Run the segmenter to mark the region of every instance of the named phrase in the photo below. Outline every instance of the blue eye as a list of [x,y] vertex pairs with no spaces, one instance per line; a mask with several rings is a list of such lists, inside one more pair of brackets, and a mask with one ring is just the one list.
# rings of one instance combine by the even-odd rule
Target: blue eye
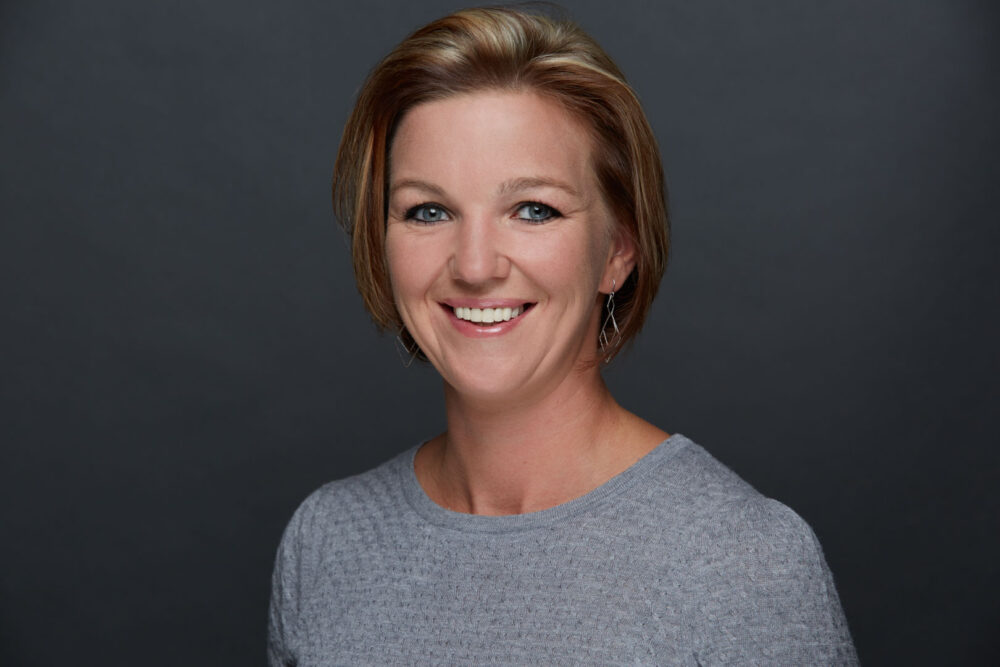
[[536,202],[528,202],[520,205],[517,209],[517,218],[531,222],[543,222],[554,218],[561,217],[559,211],[547,205]]
[[443,221],[449,219],[447,214],[443,208],[437,205],[431,204],[422,204],[409,209],[406,213],[406,219],[424,223],[431,223]]

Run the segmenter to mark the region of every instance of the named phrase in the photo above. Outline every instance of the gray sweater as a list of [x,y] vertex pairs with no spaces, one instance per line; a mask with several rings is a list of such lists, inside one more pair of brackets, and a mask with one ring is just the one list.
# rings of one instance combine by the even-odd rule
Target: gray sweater
[[629,469],[584,496],[541,512],[499,517],[469,515],[445,510],[426,497],[413,472],[414,447],[369,472],[325,485],[303,501],[284,533],[274,569],[268,643],[270,665],[524,664],[679,665],[848,665],[858,663],[840,603],[819,545],[809,526],[788,507],[762,496],[692,441],[675,434]]

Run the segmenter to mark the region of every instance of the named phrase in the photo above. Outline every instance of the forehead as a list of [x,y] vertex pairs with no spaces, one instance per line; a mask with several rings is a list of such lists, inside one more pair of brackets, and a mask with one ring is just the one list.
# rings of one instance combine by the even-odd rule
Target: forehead
[[488,187],[512,178],[551,178],[570,182],[582,189],[589,189],[595,182],[591,161],[591,138],[586,126],[556,102],[530,91],[482,91],[458,95],[418,105],[406,113],[396,131],[390,154],[390,181],[411,178],[432,179],[443,187]]

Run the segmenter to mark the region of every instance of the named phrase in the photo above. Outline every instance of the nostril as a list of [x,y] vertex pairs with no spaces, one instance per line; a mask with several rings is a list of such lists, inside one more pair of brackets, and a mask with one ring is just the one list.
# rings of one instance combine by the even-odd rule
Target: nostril
[[508,276],[511,269],[511,261],[501,250],[491,232],[483,229],[479,226],[469,223],[460,234],[448,263],[449,270],[454,278],[468,284],[477,284]]

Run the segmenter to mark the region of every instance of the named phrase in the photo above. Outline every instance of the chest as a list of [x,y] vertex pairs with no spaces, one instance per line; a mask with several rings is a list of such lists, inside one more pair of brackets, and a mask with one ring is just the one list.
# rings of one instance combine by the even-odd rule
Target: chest
[[[671,595],[670,574],[635,552],[588,548],[587,544],[555,547],[541,542],[525,542],[473,549],[459,544],[437,544],[428,549],[413,545],[405,552],[383,549],[358,559],[339,559],[322,568],[304,599],[298,636],[300,664],[385,664],[497,662],[507,664],[659,664],[678,661],[685,643],[680,602]],[[681,651],[668,660],[664,652]]]

